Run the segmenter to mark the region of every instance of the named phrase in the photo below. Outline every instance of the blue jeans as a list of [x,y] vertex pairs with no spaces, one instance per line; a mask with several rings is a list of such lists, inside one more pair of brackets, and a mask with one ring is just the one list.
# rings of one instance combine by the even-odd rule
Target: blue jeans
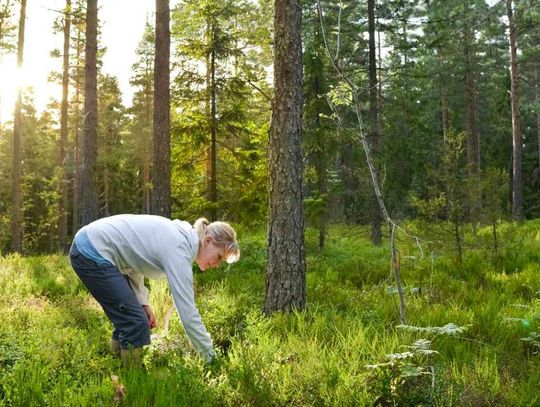
[[129,284],[128,279],[113,264],[100,265],[81,254],[74,242],[70,250],[70,259],[73,269],[92,295],[99,303],[114,326],[112,338],[119,341],[122,349],[128,349],[134,347],[140,347],[150,343],[150,329],[147,315],[137,299]]

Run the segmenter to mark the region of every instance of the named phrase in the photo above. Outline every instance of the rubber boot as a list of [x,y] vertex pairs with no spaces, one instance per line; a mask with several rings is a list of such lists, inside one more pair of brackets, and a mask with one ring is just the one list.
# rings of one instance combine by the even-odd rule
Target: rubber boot
[[110,350],[114,357],[120,357],[120,352],[121,350],[119,341],[112,338],[111,337],[110,344]]
[[137,369],[142,367],[143,355],[143,347],[136,347],[129,349],[121,349],[120,354],[122,365],[124,368],[129,370],[133,369]]

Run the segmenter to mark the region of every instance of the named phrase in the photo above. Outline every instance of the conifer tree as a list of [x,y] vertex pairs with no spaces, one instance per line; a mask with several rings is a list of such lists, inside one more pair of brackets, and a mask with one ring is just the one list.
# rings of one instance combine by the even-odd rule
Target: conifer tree
[[83,226],[97,219],[99,215],[99,210],[97,178],[97,159],[98,155],[97,134],[98,119],[97,114],[97,35],[98,16],[97,0],[87,0],[86,28],[85,61],[84,126],[84,136],[82,146],[80,165],[79,190],[80,202],[79,200],[80,221],[79,225]]
[[153,138],[153,161],[152,182],[151,213],[170,218],[171,208],[171,159],[170,130],[170,69],[169,65],[170,53],[170,30],[169,25],[170,17],[169,0],[156,0],[156,11],[154,83]]
[[[21,197],[21,173],[23,125],[22,120],[22,88],[20,84],[17,91],[14,115],[13,146],[11,177],[12,198],[11,231],[11,252],[21,252],[23,244],[22,204]],[[21,0],[18,31],[17,52],[17,65],[18,69],[22,69],[24,50],[24,41],[26,17],[26,0]]]
[[142,38],[136,50],[138,60],[132,67],[133,75],[131,78],[130,83],[136,90],[133,97],[131,112],[132,116],[131,131],[131,135],[136,162],[139,163],[141,178],[139,182],[141,191],[141,203],[142,213],[150,213],[151,203],[151,180],[152,148],[152,127],[154,88],[153,80],[154,74],[154,60],[155,48],[154,50],[155,39],[153,27],[146,21],[145,30]]
[[302,184],[302,157],[301,146],[302,116],[302,51],[301,28],[302,10],[299,2],[295,0],[276,0],[274,8],[274,48],[275,52],[274,73],[274,99],[272,105],[272,117],[269,142],[269,207],[268,230],[268,255],[266,297],[264,310],[268,314],[278,311],[302,310],[306,303],[304,223]]
[[59,246],[60,250],[66,250],[67,246],[68,220],[68,178],[67,155],[68,133],[68,98],[69,76],[69,60],[71,27],[71,0],[66,0],[63,27],[63,54],[62,91],[61,114],[61,121],[59,153],[59,165],[61,169],[60,196],[59,209],[60,213],[58,229]]

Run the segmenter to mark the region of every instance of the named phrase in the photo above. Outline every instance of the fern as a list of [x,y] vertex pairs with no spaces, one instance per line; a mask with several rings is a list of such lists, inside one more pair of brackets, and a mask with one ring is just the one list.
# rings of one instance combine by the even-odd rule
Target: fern
[[429,334],[438,335],[444,335],[455,336],[464,332],[467,331],[470,326],[471,325],[459,326],[453,323],[449,323],[442,327],[422,327],[407,325],[398,325],[395,327],[402,329],[413,332],[421,332]]

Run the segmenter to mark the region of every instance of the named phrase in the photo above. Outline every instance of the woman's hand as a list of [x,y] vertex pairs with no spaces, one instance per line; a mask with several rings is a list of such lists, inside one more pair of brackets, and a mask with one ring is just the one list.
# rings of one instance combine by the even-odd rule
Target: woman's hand
[[155,316],[150,306],[148,305],[143,305],[143,308],[148,318],[150,329],[157,327],[157,321]]

